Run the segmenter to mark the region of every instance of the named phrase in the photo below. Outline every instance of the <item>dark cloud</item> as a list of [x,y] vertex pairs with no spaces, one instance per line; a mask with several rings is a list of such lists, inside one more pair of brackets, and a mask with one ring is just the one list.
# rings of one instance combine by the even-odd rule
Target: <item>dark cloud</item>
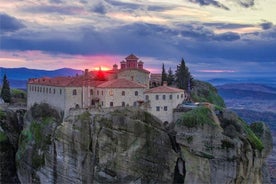
[[242,24],[226,23],[204,23],[202,24],[208,27],[214,27],[218,29],[233,29],[244,28],[256,26],[252,24]]
[[173,7],[163,6],[153,5],[149,5],[148,7],[147,5],[147,10],[150,11],[161,12],[162,11],[169,10],[173,9]]
[[[110,29],[106,29],[100,31],[90,26],[79,28],[70,29],[70,31],[64,33],[55,31],[43,32],[26,32],[26,29],[11,35],[4,35],[1,39],[3,50],[39,50],[52,53],[81,54],[97,54],[101,53],[126,55],[130,53],[135,53],[140,56],[147,56],[159,58],[164,58],[187,57],[191,61],[199,58],[209,59],[211,63],[213,59],[222,58],[226,60],[247,61],[256,61],[263,62],[276,60],[276,55],[275,51],[276,46],[276,42],[263,39],[255,39],[243,40],[239,34],[229,32],[220,34],[216,34],[207,26],[197,23],[182,25],[181,30],[175,29],[160,25],[140,23],[136,23]],[[270,38],[276,35],[276,30],[271,29],[267,31],[266,36]],[[72,38],[67,35],[77,35],[77,37]],[[255,36],[260,37],[263,34]]]
[[107,10],[105,6],[101,3],[98,4],[91,8],[91,11],[97,13],[102,14],[106,14],[107,12]]
[[116,6],[123,9],[131,9],[136,10],[134,9],[138,9],[143,5],[141,5],[134,3],[130,3],[122,2],[115,0],[106,0],[104,1],[113,6]]
[[190,2],[199,4],[199,5],[203,6],[207,6],[211,5],[215,7],[221,8],[227,10],[229,10],[229,8],[221,3],[215,0],[189,0]]
[[184,25],[183,28],[182,32],[181,30],[181,34],[185,39],[191,38],[195,40],[204,41],[227,41],[225,42],[231,41],[235,41],[240,39],[240,35],[236,33],[230,32],[220,34],[216,34],[209,28],[202,25]]
[[273,27],[273,23],[271,22],[264,22],[259,25],[261,26],[263,30],[267,30]]
[[238,0],[238,3],[242,6],[246,8],[253,7],[255,4],[255,0]]
[[67,15],[78,15],[84,12],[85,11],[83,7],[75,6],[68,6],[50,5],[38,5],[40,6],[36,6],[24,8],[21,10],[33,13],[41,14],[42,13],[53,13]]
[[16,31],[25,27],[25,25],[19,20],[14,17],[8,15],[4,13],[0,13],[0,33],[8,32],[12,32]]
[[220,41],[233,41],[240,40],[240,35],[236,33],[230,32],[225,32],[227,33],[218,34],[214,34],[213,39],[213,40]]
[[61,0],[49,0],[50,3],[60,4],[64,2]]

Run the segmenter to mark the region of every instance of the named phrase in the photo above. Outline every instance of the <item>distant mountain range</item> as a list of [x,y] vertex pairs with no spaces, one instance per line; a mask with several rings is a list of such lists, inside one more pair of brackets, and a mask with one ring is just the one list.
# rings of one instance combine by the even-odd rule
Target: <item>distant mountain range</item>
[[11,89],[12,88],[19,88],[24,89],[26,88],[26,84],[29,78],[38,78],[48,76],[46,77],[66,76],[73,76],[77,74],[82,74],[83,72],[82,70],[78,70],[69,68],[65,68],[54,70],[49,71],[47,70],[42,70],[23,68],[6,68],[0,67],[0,77],[1,77],[0,81],[0,85],[1,85],[4,74],[6,74],[10,84]]
[[216,86],[220,95],[225,99],[245,99],[250,100],[248,99],[257,100],[276,100],[276,88],[268,86],[261,84],[245,83],[241,83],[239,84],[225,84],[220,86]]
[[270,86],[276,88],[276,78],[272,77],[251,77],[245,78],[246,77],[242,78],[213,78],[206,81],[216,86],[227,84],[231,84],[231,85],[236,84],[247,83],[245,84],[251,83],[258,84],[262,84],[268,86]]

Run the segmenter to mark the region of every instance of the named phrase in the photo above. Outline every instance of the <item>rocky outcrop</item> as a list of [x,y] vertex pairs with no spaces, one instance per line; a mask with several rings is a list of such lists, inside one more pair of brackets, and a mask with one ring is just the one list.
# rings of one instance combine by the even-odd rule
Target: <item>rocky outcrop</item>
[[265,158],[271,149],[260,140],[266,139],[269,143],[269,130],[264,127],[258,138],[248,126],[233,113],[211,106],[201,107],[185,113],[175,124],[162,125],[160,121],[148,113],[136,108],[120,108],[105,110],[100,109],[72,111],[69,116],[62,121],[58,114],[51,109],[38,111],[34,108],[26,114],[26,125],[20,139],[20,147],[17,153],[18,175],[22,183],[143,183],[258,183],[269,182],[268,176],[265,175]]
[[266,142],[262,142],[242,120],[232,112],[225,110],[221,111],[218,115],[219,121],[219,125],[212,116],[212,109],[201,107],[183,115],[182,119],[176,122],[176,142],[180,144],[182,158],[185,160],[186,168],[186,172],[185,183],[266,183],[270,183],[270,179],[266,170],[266,166],[265,159],[271,151],[272,147],[270,145],[272,144],[271,135],[269,129],[264,128],[260,136],[265,137]]
[[15,156],[18,146],[18,139],[22,128],[21,121],[24,114],[24,111],[19,110],[15,112],[8,110],[1,110],[0,108],[0,183],[19,183],[19,181],[16,172],[16,167]]
[[[53,132],[50,134],[46,133],[46,137],[50,135],[50,142],[43,147],[39,145],[39,140],[28,138],[27,134],[32,134],[30,137],[34,137],[32,131],[25,134],[20,141],[24,148],[20,149],[17,154],[18,158],[18,173],[22,183],[28,183],[40,181],[42,183],[128,183],[132,182],[143,183],[172,183],[174,179],[174,174],[175,166],[178,156],[171,146],[170,138],[158,119],[155,118],[148,113],[137,109],[128,108],[109,112],[97,112],[91,113],[87,112],[79,113],[69,116],[60,126],[56,121],[48,122],[47,126],[51,125]],[[36,123],[31,118],[29,113],[29,131]],[[34,161],[34,156],[37,157]]]

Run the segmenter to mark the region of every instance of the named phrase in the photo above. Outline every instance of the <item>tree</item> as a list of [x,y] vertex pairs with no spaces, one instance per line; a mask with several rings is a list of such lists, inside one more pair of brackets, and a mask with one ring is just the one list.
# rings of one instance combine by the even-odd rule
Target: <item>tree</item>
[[168,85],[172,85],[174,81],[174,75],[172,70],[171,67],[170,67],[168,71],[167,79]]
[[177,67],[177,69],[175,73],[176,81],[178,87],[182,89],[188,90],[188,92],[189,92],[192,86],[192,81],[193,79],[190,73],[188,68],[185,64],[185,62],[183,58],[182,58],[181,62]]
[[3,82],[1,92],[1,96],[4,101],[4,102],[9,103],[11,102],[11,95],[9,83],[7,79],[6,73],[3,78]]
[[167,81],[167,75],[164,64],[163,62],[162,67],[162,72],[161,85],[163,85],[164,81]]

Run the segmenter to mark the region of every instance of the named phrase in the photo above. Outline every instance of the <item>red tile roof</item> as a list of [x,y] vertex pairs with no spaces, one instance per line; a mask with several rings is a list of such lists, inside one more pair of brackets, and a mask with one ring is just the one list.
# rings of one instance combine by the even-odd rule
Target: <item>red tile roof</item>
[[84,85],[94,87],[105,82],[106,81],[98,81],[92,80],[92,78],[91,77],[79,76],[75,76],[73,77],[56,77],[52,78],[46,77],[34,79],[30,79],[28,82],[28,84],[34,84],[50,86],[63,87],[80,87]]
[[121,79],[116,79],[109,81],[108,81],[97,86],[99,88],[145,88],[147,87],[143,85],[133,81],[128,80],[124,78],[119,78]]
[[148,90],[144,92],[147,93],[173,93],[184,92],[184,91],[183,89],[175,88],[163,85],[164,86],[159,86]]

